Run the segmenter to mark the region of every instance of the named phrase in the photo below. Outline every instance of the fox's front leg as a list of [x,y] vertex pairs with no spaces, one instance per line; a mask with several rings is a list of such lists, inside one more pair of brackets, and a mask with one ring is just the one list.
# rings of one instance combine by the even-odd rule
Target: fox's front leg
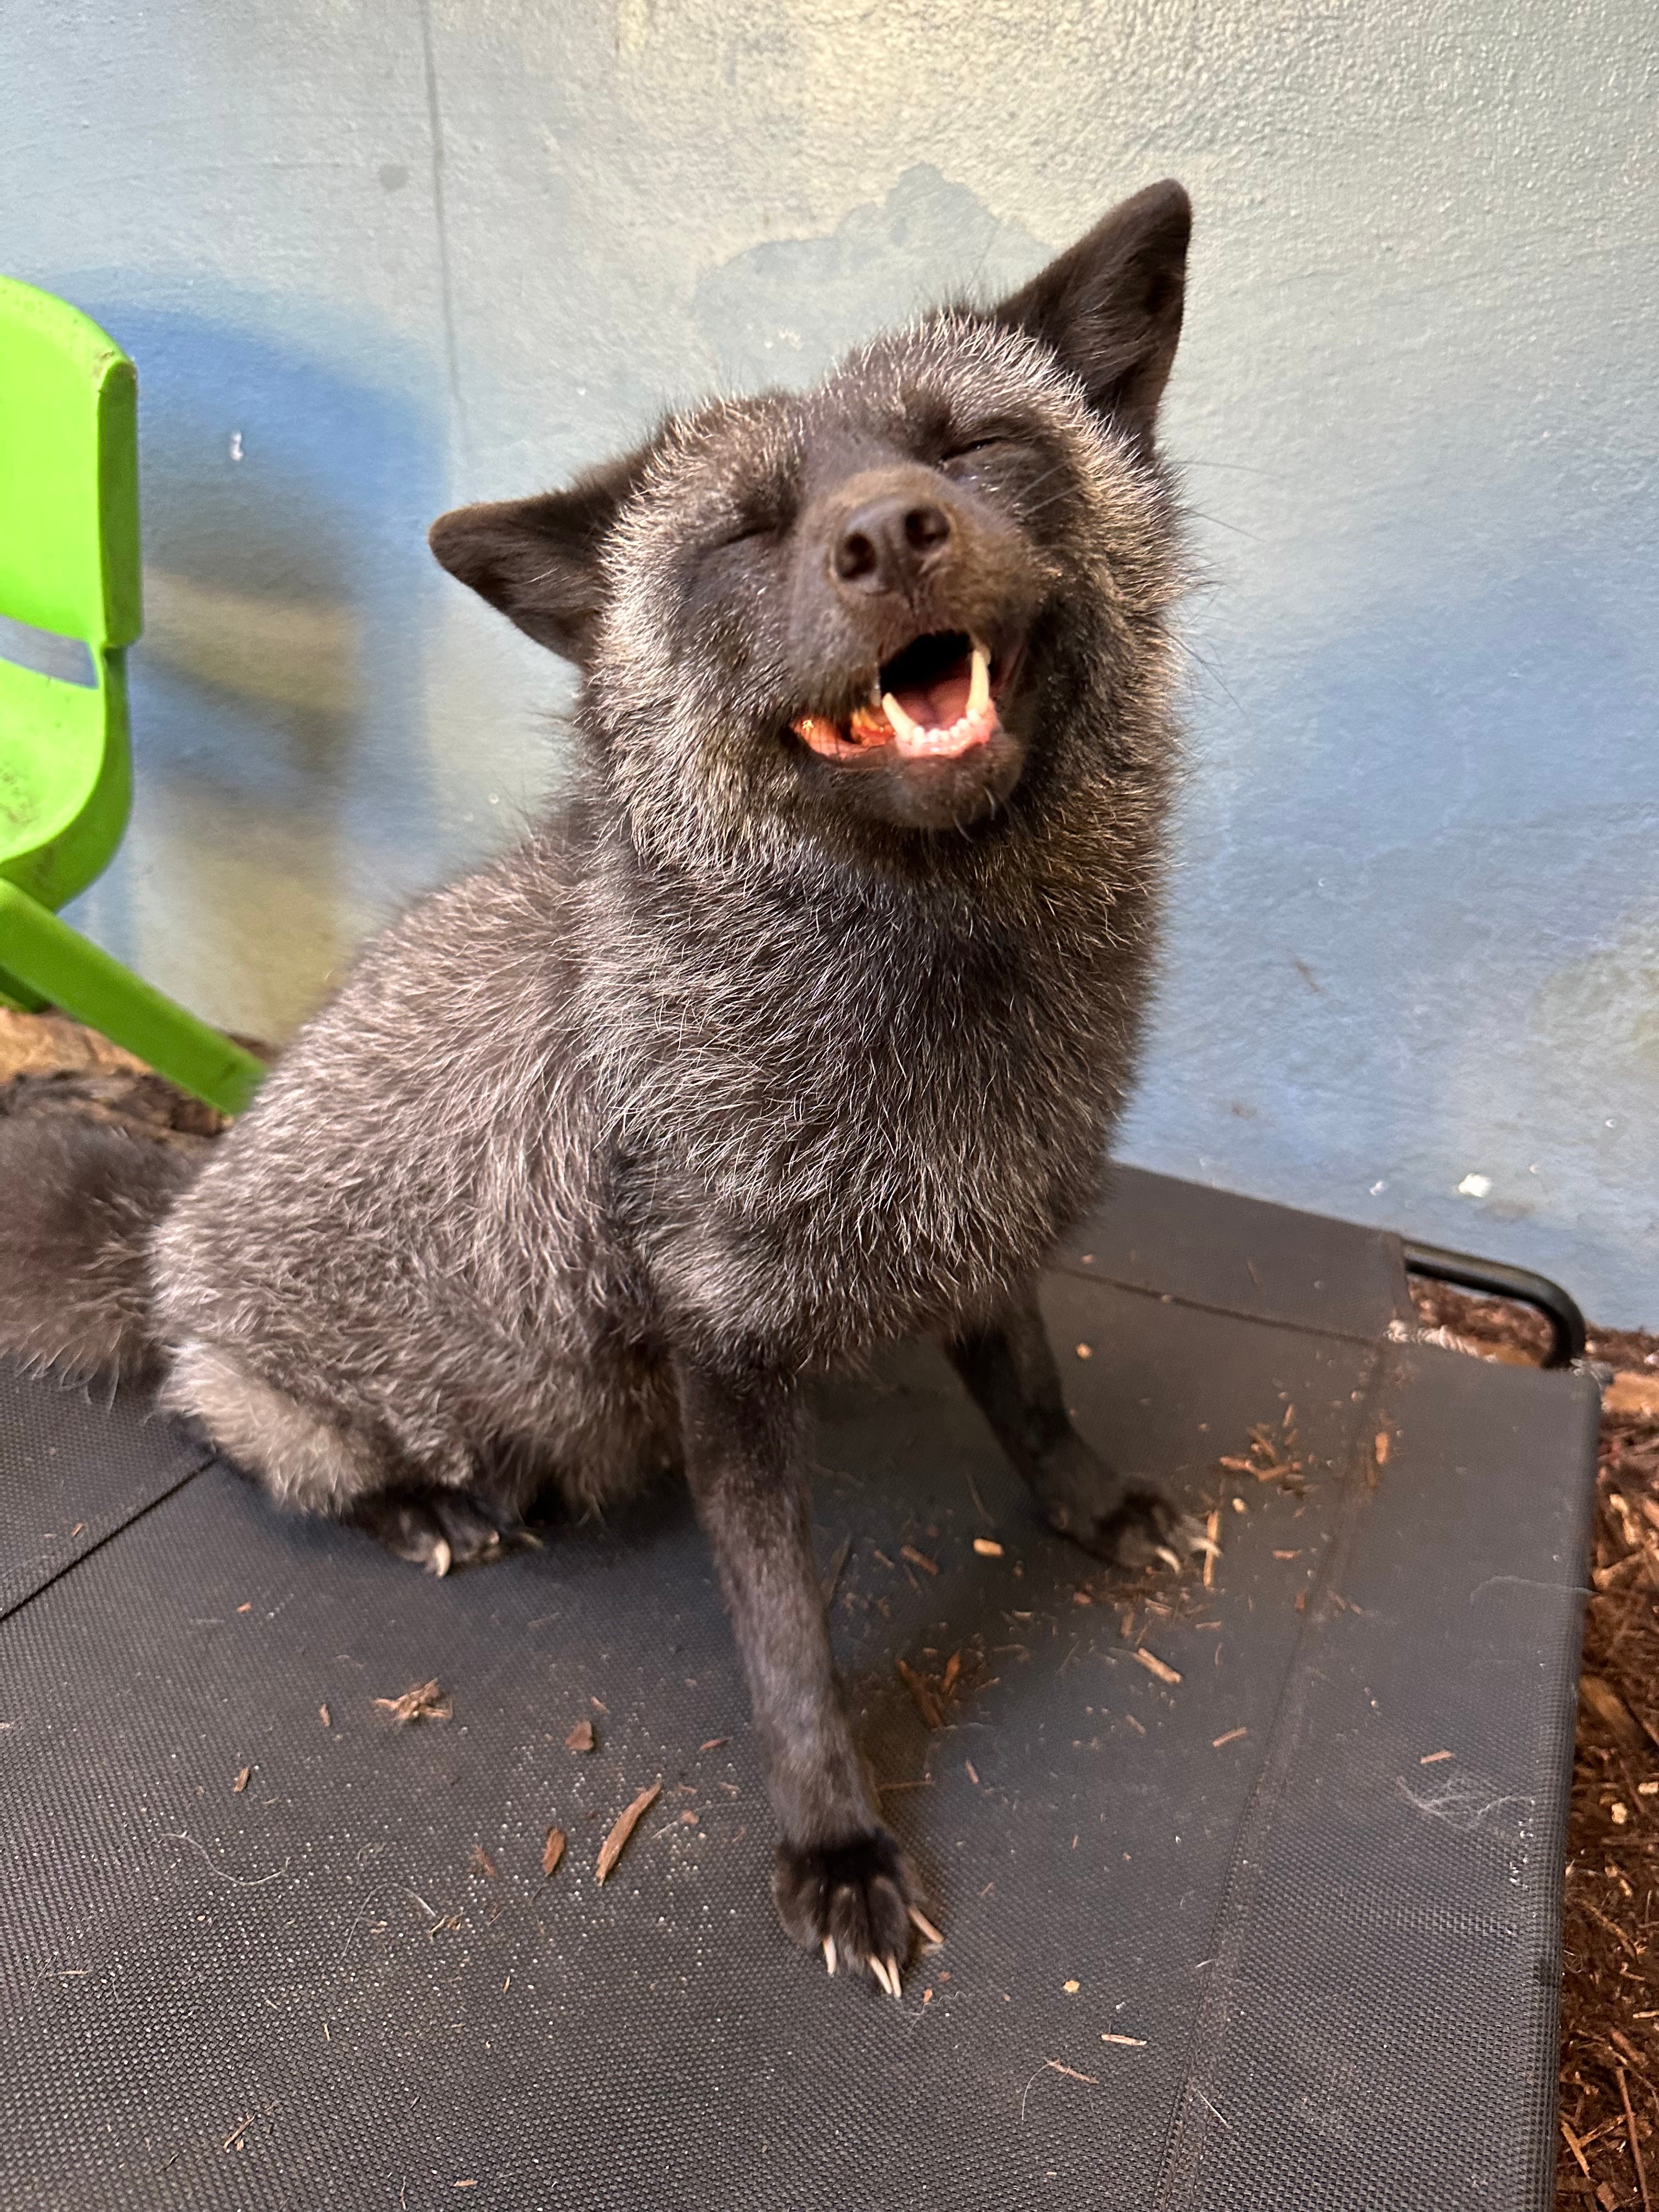
[[1037,1301],[1036,1284],[1021,1285],[991,1325],[958,1338],[946,1347],[957,1370],[1054,1528],[1094,1553],[1121,1564],[1139,1566],[1158,1554],[1182,1529],[1175,1513],[1157,1492],[1125,1482],[1076,1431],[1066,1407],[1060,1378]]
[[690,1361],[676,1361],[686,1469],[696,1504],[713,1552],[744,1668],[767,1769],[768,1792],[781,1833],[772,1887],[785,1929],[797,1943],[822,1950],[829,1968],[866,1969],[895,1996],[911,1942],[911,1881],[896,1841],[881,1824],[845,1717],[830,1652],[826,1612],[811,1544],[799,1390],[790,1378],[760,1371],[732,1376]]

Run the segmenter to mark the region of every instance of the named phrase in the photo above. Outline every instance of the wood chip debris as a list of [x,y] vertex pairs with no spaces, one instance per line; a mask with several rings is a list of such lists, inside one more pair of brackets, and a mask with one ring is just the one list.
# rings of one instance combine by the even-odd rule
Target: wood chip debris
[[1659,1419],[1659,1376],[1650,1376],[1631,1372],[1616,1373],[1602,1392],[1602,1409],[1610,1413]]
[[253,1767],[250,1765],[243,1767],[238,1773],[233,1784],[233,1793],[240,1795],[246,1791],[253,1771]]
[[1559,2123],[1561,2133],[1572,2155],[1587,2179],[1593,2182],[1594,2178],[1584,2154],[1583,2144],[1563,2118]]
[[374,1701],[377,1709],[389,1713],[400,1726],[427,1720],[446,1721],[453,1716],[452,1705],[435,1678],[410,1687],[396,1698],[378,1698]]
[[1075,1346],[1075,1355],[1080,1360],[1085,1361],[1092,1358],[1092,1347],[1086,1343],[1079,1342]]
[[551,1876],[556,1869],[566,1850],[568,1838],[565,1832],[557,1826],[550,1826],[547,1832],[541,1857],[541,1866],[544,1876]]
[[1621,1744],[1632,1752],[1643,1748],[1645,1735],[1659,1736],[1636,1718],[1617,1691],[1604,1677],[1589,1671],[1580,1674],[1580,1699]]
[[700,1753],[705,1753],[728,1744],[731,1740],[729,1736],[718,1736],[704,1741],[698,1747]]
[[1379,1468],[1387,1465],[1390,1450],[1390,1439],[1389,1432],[1385,1430],[1377,1431],[1374,1439],[1373,1452],[1375,1463]]
[[1206,1522],[1206,1539],[1202,1572],[1202,1586],[1207,1589],[1213,1586],[1216,1561],[1219,1555],[1220,1510],[1218,1507],[1208,1512]]
[[[1649,2185],[1634,2115],[1631,2102],[1626,2070],[1620,2067],[1615,2071],[1623,2106],[1629,2147],[1637,2173],[1644,2212],[1652,2212]],[[1639,2054],[1632,2053],[1638,2060],[1640,2064]]]
[[320,1723],[326,1729],[331,1727],[331,1717],[330,1709],[326,1703],[319,1705],[318,1713]]
[[902,1656],[896,1660],[896,1669],[909,1692],[926,1725],[931,1729],[939,1729],[944,1726],[944,1717],[932,1691],[925,1680]]
[[1117,2046],[1139,2049],[1147,2047],[1146,2039],[1135,2038],[1116,2032],[1103,2032],[1100,2039],[1106,2044]]
[[1282,1433],[1276,1433],[1270,1423],[1255,1424],[1249,1431],[1247,1455],[1222,1455],[1217,1462],[1222,1468],[1237,1474],[1249,1474],[1259,1482],[1277,1481],[1285,1491],[1297,1498],[1304,1496],[1304,1461],[1297,1455],[1297,1436],[1294,1427],[1288,1425],[1295,1408],[1287,1407]]
[[1212,1740],[1211,1747],[1218,1749],[1248,1736],[1248,1727],[1240,1726]]
[[975,1537],[973,1540],[973,1549],[979,1556],[988,1558],[1000,1558],[1004,1556],[1004,1548],[1000,1542],[983,1537]]
[[618,1817],[605,1839],[599,1854],[596,1868],[596,1880],[601,1886],[612,1872],[637,1824],[661,1793],[662,1784],[659,1780],[640,1793]]
[[1054,2059],[1045,2059],[1044,2063],[1046,2066],[1070,2078],[1090,2086],[1098,2086],[1098,2079],[1079,2071]]
[[1421,1756],[1419,1762],[1421,1766],[1441,1763],[1452,1759],[1455,1754],[1449,1750],[1443,1749]]
[[931,1576],[937,1577],[940,1571],[938,1563],[909,1544],[900,1546],[900,1556],[921,1569]]
[[494,1880],[499,1875],[499,1868],[482,1844],[476,1842],[471,1846],[468,1863],[473,1872],[487,1879]]
[[574,1723],[565,1739],[564,1748],[574,1752],[586,1753],[593,1751],[596,1746],[596,1736],[592,1722],[585,1719]]
[[1157,1656],[1144,1646],[1138,1646],[1132,1651],[1133,1659],[1157,1679],[1166,1685],[1172,1686],[1179,1685],[1182,1680],[1181,1673]]

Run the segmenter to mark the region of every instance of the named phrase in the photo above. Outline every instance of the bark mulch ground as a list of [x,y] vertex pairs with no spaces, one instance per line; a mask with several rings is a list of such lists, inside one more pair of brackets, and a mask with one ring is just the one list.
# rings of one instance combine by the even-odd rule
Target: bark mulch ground
[[[1659,1335],[1591,1328],[1589,1355],[1614,1371],[1603,1399],[1598,1464],[1595,1559],[1586,1616],[1566,1875],[1557,2212],[1617,2212],[1659,2204]],[[21,1015],[0,1007],[0,1113],[70,1114],[113,1123],[188,1152],[204,1152],[225,1123],[214,1110],[186,1097],[119,1049],[58,1014]],[[1418,1280],[1413,1286],[1422,1322],[1449,1346],[1475,1356],[1538,1364],[1548,1345],[1547,1326],[1529,1309]]]

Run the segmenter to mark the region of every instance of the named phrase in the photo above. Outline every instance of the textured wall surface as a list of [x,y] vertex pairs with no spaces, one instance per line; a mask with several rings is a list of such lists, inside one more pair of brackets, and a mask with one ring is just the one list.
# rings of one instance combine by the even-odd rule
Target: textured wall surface
[[1190,606],[1192,768],[1160,1026],[1125,1151],[1144,1164],[1503,1254],[1558,1273],[1605,1319],[1659,1321],[1659,816],[1655,436],[1655,33],[1628,0],[940,0],[926,7],[866,0],[51,0],[6,10],[0,265],[82,306],[136,356],[141,378],[149,629],[134,659],[139,805],[124,859],[79,909],[85,927],[212,1017],[271,1035],[291,1028],[374,919],[511,831],[556,773],[564,684],[556,665],[441,577],[423,550],[424,524],[448,502],[552,483],[710,386],[809,376],[847,342],[944,290],[1011,283],[1124,192],[1166,173],[1188,183],[1200,211],[1188,331],[1165,422],[1185,475],[1204,582]]

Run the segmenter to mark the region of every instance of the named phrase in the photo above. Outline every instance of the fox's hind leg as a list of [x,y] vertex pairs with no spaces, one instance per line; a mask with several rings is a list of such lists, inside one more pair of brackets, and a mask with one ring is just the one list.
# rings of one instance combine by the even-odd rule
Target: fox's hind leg
[[1171,1553],[1172,1544],[1190,1549],[1193,1533],[1158,1492],[1121,1478],[1077,1432],[1071,1419],[1032,1283],[1021,1287],[994,1324],[952,1341],[946,1349],[962,1379],[1044,1513],[1050,1526],[1095,1555],[1124,1566],[1140,1567]]
[[264,1379],[225,1346],[192,1339],[179,1348],[162,1395],[169,1409],[194,1418],[224,1453],[283,1506],[342,1519],[373,1536],[395,1554],[441,1576],[455,1565],[488,1559],[523,1534],[518,1486],[474,1484],[470,1463],[421,1468],[379,1428],[330,1415]]

